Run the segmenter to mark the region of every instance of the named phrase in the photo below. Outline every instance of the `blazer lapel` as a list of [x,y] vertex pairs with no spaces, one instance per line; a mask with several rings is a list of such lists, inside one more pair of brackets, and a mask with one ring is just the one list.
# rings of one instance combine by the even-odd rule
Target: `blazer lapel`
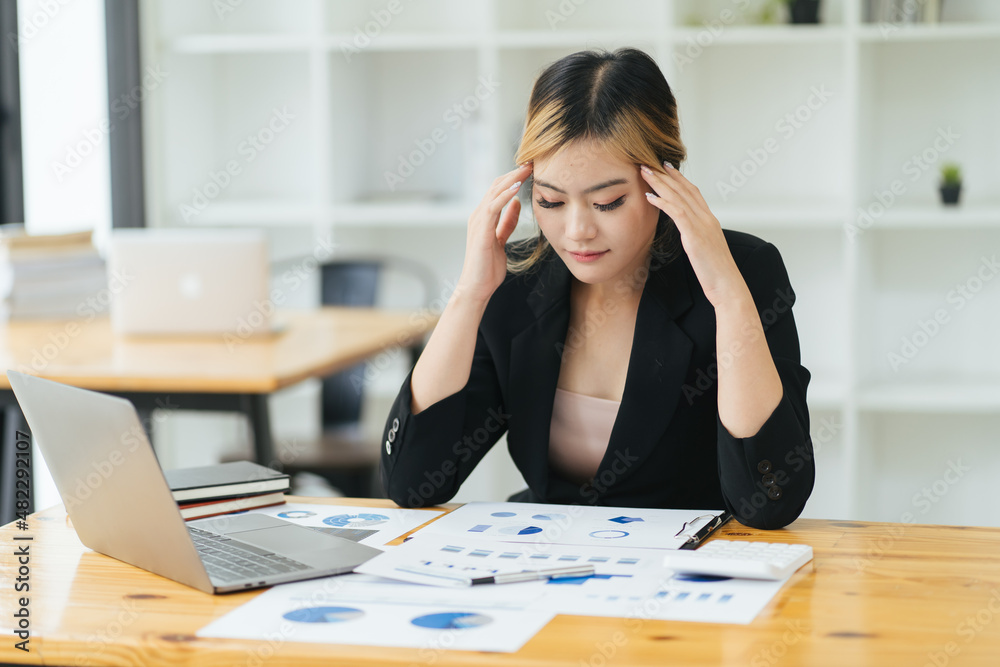
[[621,406],[612,431],[608,448],[600,464],[593,483],[594,490],[603,493],[610,486],[635,473],[658,445],[672,418],[679,402],[694,346],[691,340],[674,320],[692,305],[690,284],[686,272],[687,261],[684,255],[649,275],[641,296]]
[[554,254],[541,268],[534,288],[527,298],[527,303],[535,318],[534,322],[512,339],[511,348],[509,386],[511,390],[508,400],[511,416],[508,445],[512,458],[525,475],[528,486],[541,497],[545,497],[548,486],[548,443],[554,398],[561,365],[561,351],[567,334],[569,321],[569,293],[570,275],[568,269]]

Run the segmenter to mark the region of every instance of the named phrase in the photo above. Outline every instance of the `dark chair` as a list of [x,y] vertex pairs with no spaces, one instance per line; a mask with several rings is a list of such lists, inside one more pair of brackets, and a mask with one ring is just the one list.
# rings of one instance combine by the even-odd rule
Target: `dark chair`
[[[285,472],[292,474],[305,471],[320,475],[345,495],[351,497],[382,497],[378,478],[379,442],[366,441],[361,422],[364,395],[366,362],[362,362],[323,380],[321,394],[323,432],[316,459],[295,461],[285,466]],[[379,257],[359,258],[333,260],[321,266],[320,302],[324,305],[371,307],[377,305],[379,286],[386,273],[398,274],[420,285],[421,299],[411,307],[427,308],[436,282],[435,276],[421,264],[402,258]],[[411,365],[420,354],[420,345],[409,350]]]

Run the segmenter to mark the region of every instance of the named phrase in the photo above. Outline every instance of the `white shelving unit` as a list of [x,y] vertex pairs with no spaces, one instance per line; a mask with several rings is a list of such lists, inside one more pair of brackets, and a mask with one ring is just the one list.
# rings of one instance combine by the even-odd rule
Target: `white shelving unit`
[[[461,265],[466,217],[493,177],[510,168],[532,82],[543,66],[580,48],[637,46],[658,60],[679,102],[682,137],[690,153],[682,171],[700,188],[723,226],[758,234],[780,247],[798,296],[795,311],[805,365],[814,373],[809,392],[818,462],[818,482],[806,515],[893,521],[912,511],[920,522],[1000,524],[980,499],[1000,473],[1000,347],[1000,286],[989,261],[1000,248],[1000,173],[992,163],[1000,152],[1000,3],[983,0],[947,0],[940,25],[867,25],[861,0],[823,0],[820,26],[755,25],[729,0],[593,0],[580,4],[550,0],[304,1],[246,0],[221,16],[204,0],[148,0],[143,6],[145,57],[170,73],[161,88],[150,94],[145,115],[149,220],[152,225],[247,225],[267,228],[282,237],[291,227],[334,236],[341,248],[408,253],[426,260],[444,280],[455,280]],[[924,514],[912,498],[958,459],[975,468]],[[936,182],[942,161],[960,161],[966,178],[959,208],[939,205]],[[278,112],[294,118],[257,151],[247,149],[248,136],[262,139]],[[233,160],[241,172],[213,190],[213,178]],[[943,310],[948,318],[929,334],[927,321]],[[907,341],[917,351],[900,364],[891,355],[902,355]],[[386,378],[382,392],[394,392],[400,378]],[[952,293],[964,284],[969,294],[961,303]],[[200,197],[205,206],[193,214],[187,208]]]

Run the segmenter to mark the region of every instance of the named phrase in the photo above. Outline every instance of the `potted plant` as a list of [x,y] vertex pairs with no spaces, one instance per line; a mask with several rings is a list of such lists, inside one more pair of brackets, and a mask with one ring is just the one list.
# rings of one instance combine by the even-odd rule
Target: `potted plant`
[[948,162],[941,165],[941,176],[940,191],[943,204],[954,205],[958,204],[962,184],[961,169],[959,164],[952,162]]
[[786,0],[789,7],[790,15],[790,22],[794,24],[814,24],[819,23],[819,12],[820,0]]

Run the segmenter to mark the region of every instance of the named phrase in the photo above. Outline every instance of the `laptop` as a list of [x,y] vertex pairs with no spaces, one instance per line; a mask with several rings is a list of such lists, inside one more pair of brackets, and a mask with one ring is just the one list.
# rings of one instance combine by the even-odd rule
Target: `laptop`
[[111,325],[115,333],[126,335],[231,335],[243,338],[270,331],[274,305],[269,298],[269,271],[267,237],[261,230],[233,229],[115,229],[110,238],[108,258],[109,285],[115,288],[110,304]]
[[359,543],[268,516],[253,514],[242,514],[185,522],[166,482],[133,404],[125,399],[69,386],[11,370],[6,373],[18,402],[54,480],[73,525],[82,543],[90,549],[208,593],[223,593],[348,572],[382,551]]

